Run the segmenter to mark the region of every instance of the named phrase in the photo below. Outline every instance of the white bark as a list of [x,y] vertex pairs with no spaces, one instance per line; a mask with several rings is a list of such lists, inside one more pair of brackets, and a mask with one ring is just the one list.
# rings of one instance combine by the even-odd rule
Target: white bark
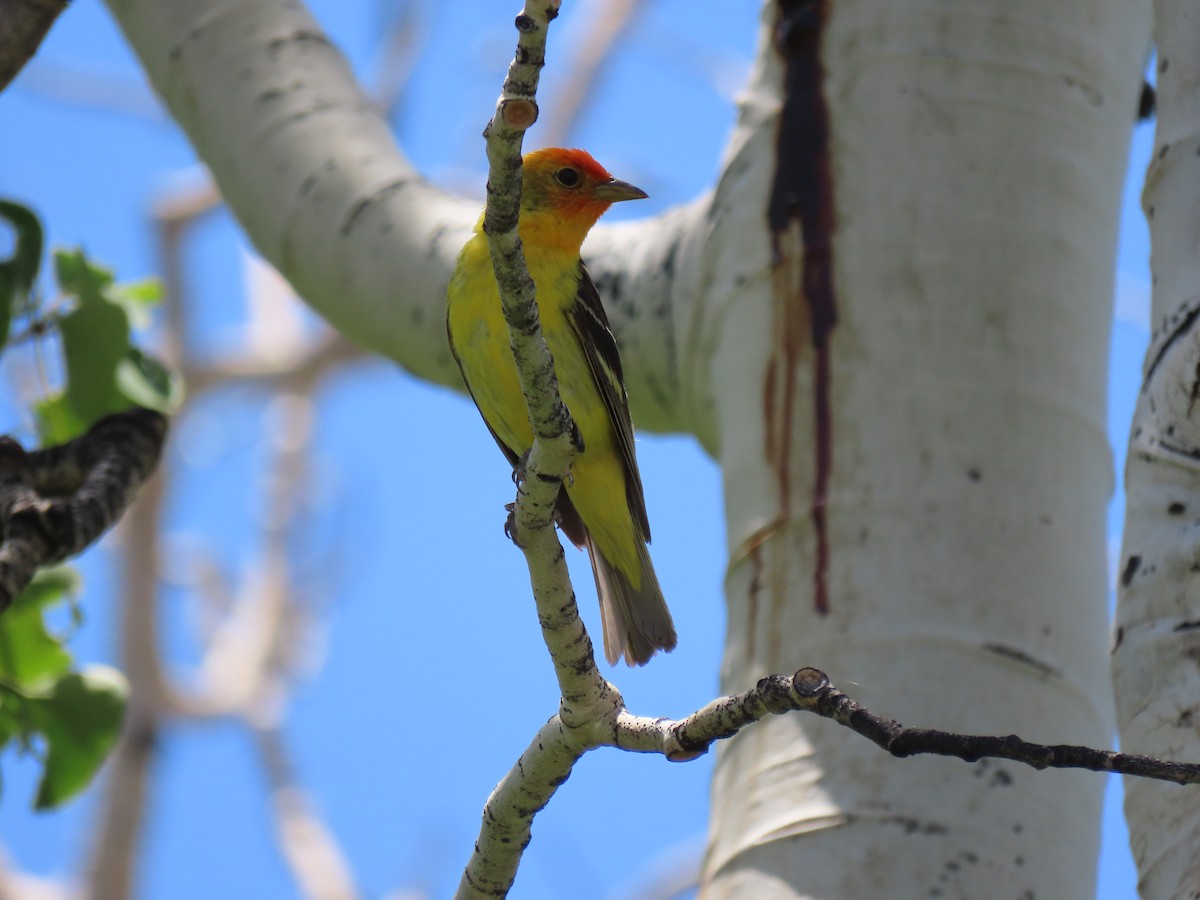
[[[1200,762],[1200,671],[1195,664],[1200,647],[1200,566],[1197,538],[1200,482],[1200,415],[1195,406],[1200,376],[1200,206],[1197,202],[1197,174],[1200,167],[1200,13],[1194,4],[1162,0],[1155,3],[1158,62],[1156,143],[1142,198],[1152,240],[1152,320],[1155,329],[1146,358],[1143,386],[1133,421],[1126,472],[1126,515],[1113,662],[1120,738],[1123,750]],[[1200,803],[1195,792],[1126,779],[1126,810],[1142,898],[1193,897],[1200,889]]]
[[[802,265],[795,229],[783,242],[784,266],[774,269],[767,221],[783,70],[769,40],[775,5],[767,2],[759,58],[715,195],[647,222],[600,229],[584,250],[620,341],[638,426],[692,431],[724,466],[731,561],[727,581],[730,622],[722,692],[748,689],[761,674],[818,665],[876,711],[916,725],[1103,746],[1112,728],[1105,650],[1104,508],[1112,483],[1104,429],[1104,387],[1119,190],[1148,28],[1147,2],[987,0],[941,5],[861,0],[831,4],[821,50],[832,132],[834,285],[841,319],[831,338],[832,465],[828,493],[828,616],[814,612],[813,348],[805,341],[791,360],[777,354],[782,317],[807,314],[793,277]],[[319,311],[349,336],[437,382],[459,384],[444,338],[442,296],[456,254],[477,211],[421,183],[304,9],[278,0],[109,0],[155,86],[195,144],[254,243]],[[1034,773],[1007,764],[892,759],[834,724],[783,716],[735,737],[718,761],[705,888],[709,897],[995,895],[1087,896],[1093,891],[1102,780],[1086,773]],[[773,466],[764,450],[769,432],[777,437]],[[768,405],[767,372],[782,380]]]
[[[767,44],[761,48],[721,194],[752,199],[723,208],[706,259],[728,281],[714,286],[709,324],[717,344],[714,358],[731,557],[726,585],[730,624],[721,690],[743,687],[762,673],[815,664],[856,689],[864,705],[913,725],[1105,746],[1112,732],[1106,646],[1104,513],[1112,482],[1105,432],[1105,381],[1119,194],[1148,30],[1146,3],[832,3],[822,50],[833,139],[835,289],[842,321],[832,334],[833,461],[828,503],[830,614],[814,612],[813,348],[804,344],[795,373],[797,402],[786,474],[763,464],[765,366],[779,320],[774,312],[763,217],[782,64]],[[715,777],[705,897],[1024,896],[1091,897],[1103,784],[1090,774],[1039,774],[996,762],[896,761],[822,723],[786,716],[743,732],[723,750]]]

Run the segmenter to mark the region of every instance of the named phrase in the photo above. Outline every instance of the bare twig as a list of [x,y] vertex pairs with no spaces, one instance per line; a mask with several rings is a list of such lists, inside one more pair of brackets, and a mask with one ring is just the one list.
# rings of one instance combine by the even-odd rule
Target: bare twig
[[614,744],[629,750],[660,752],[675,761],[686,761],[704,754],[714,741],[727,738],[765,716],[804,710],[833,720],[865,737],[898,758],[926,754],[950,756],[973,762],[985,757],[1009,759],[1036,768],[1079,768],[1189,784],[1200,784],[1200,764],[1188,764],[1073,745],[1047,745],[1028,742],[1016,736],[980,736],[909,727],[870,711],[833,686],[823,671],[806,667],[791,675],[764,676],[752,690],[713,701],[694,714],[678,722],[621,715]]
[[[120,741],[106,765],[103,799],[97,814],[97,824],[87,866],[87,895],[98,900],[124,900],[134,895],[135,873],[143,836],[145,819],[160,738],[160,728],[157,713],[148,703],[148,691],[140,690],[130,671],[131,694]],[[122,648],[124,658],[129,656],[128,646]]]
[[31,580],[37,569],[79,553],[118,519],[157,464],[166,433],[166,418],[155,412],[141,408],[104,417],[82,436],[61,445],[27,453],[12,438],[0,438],[0,521],[4,522],[4,535],[0,547],[0,613]]
[[529,0],[516,20],[519,41],[493,117],[484,131],[490,168],[484,226],[523,393],[535,437],[518,490],[513,517],[514,539],[526,555],[543,633],[555,667],[563,702],[561,714],[568,725],[593,720],[602,709],[613,713],[621,707],[620,694],[600,675],[589,638],[578,613],[561,546],[553,528],[553,515],[562,482],[580,446],[579,434],[559,395],[553,363],[541,332],[534,287],[517,233],[522,177],[521,147],[524,131],[537,120],[536,89],[545,54],[547,28],[558,12],[559,0]]
[[312,900],[352,900],[358,896],[349,867],[334,838],[313,810],[306,794],[297,786],[278,723],[255,725],[254,730],[261,758],[271,787],[272,801],[279,844],[300,890],[301,895]]
[[790,678],[778,675],[791,685],[786,695],[791,708],[817,713],[857,732],[898,758],[926,754],[956,757],[971,763],[985,757],[1008,759],[1040,770],[1047,768],[1077,768],[1174,782],[1178,784],[1200,784],[1200,765],[1167,761],[1151,757],[1096,749],[1075,745],[1047,745],[1028,742],[1015,735],[999,736],[966,735],[929,729],[912,728],[873,713],[834,687],[822,671],[805,667]]
[[593,94],[599,72],[609,59],[618,40],[629,26],[634,14],[641,7],[642,0],[593,0],[587,12],[589,19],[582,30],[585,36],[581,45],[573,55],[571,68],[559,85],[551,100],[549,114],[544,117],[541,139],[542,146],[558,146],[566,144],[571,132],[581,116]]
[[322,337],[283,356],[264,359],[259,353],[234,354],[206,364],[191,362],[185,370],[190,373],[189,388],[197,394],[219,384],[242,383],[262,383],[279,389],[294,383],[298,377],[318,381],[335,369],[346,363],[367,358],[363,351],[336,332],[330,332]]
[[519,41],[494,114],[484,132],[490,168],[484,226],[521,386],[535,437],[518,491],[512,519],[513,537],[526,556],[543,635],[552,658],[562,697],[559,714],[551,719],[486,804],[480,835],[456,892],[459,898],[503,896],[511,886],[523,848],[527,845],[532,818],[569,774],[573,763],[599,737],[588,734],[599,723],[611,722],[624,706],[619,692],[603,678],[596,666],[593,649],[578,612],[560,544],[554,530],[553,515],[561,485],[579,448],[579,435],[560,397],[552,360],[541,332],[534,288],[517,233],[522,181],[521,147],[524,131],[537,120],[536,89],[545,54],[547,28],[558,12],[559,0],[529,0],[516,20]]
[[67,6],[66,0],[0,0],[0,22],[4,23],[0,31],[0,91],[3,91],[34,54],[57,17]]
[[404,4],[388,24],[383,39],[382,58],[375,74],[373,95],[376,103],[385,119],[391,119],[402,103],[419,55],[416,49],[422,30],[416,11],[417,4],[410,2]]
[[274,402],[276,415],[270,441],[273,457],[268,465],[271,473],[263,517],[264,548],[258,564],[236,593],[240,595],[207,647],[201,669],[203,692],[189,711],[193,717],[237,714],[251,723],[258,732],[263,720],[275,721],[286,696],[286,686],[294,665],[295,648],[299,643],[301,611],[297,608],[289,564],[288,540],[297,503],[304,493],[308,475],[308,450],[311,440],[313,415],[308,380],[322,370],[306,368],[299,370]]
[[823,671],[804,667],[792,675],[773,675],[762,678],[752,690],[715,700],[683,720],[634,716],[623,710],[612,719],[602,718],[568,729],[556,715],[543,728],[488,800],[476,852],[459,888],[459,897],[506,895],[530,836],[531,820],[544,808],[582,754],[601,746],[614,746],[628,751],[658,753],[673,761],[687,761],[703,756],[715,741],[728,738],[765,717],[799,711],[814,713],[850,728],[898,758],[927,754],[956,757],[971,763],[985,757],[1009,759],[1036,768],[1078,768],[1188,784],[1200,784],[1200,766],[1074,745],[1048,745],[1029,742],[1015,736],[968,735],[906,726],[870,711],[833,686]]
[[[309,394],[324,370],[313,365],[298,370],[275,400],[277,419],[270,438],[273,457],[264,518],[265,542],[258,587],[236,609],[250,612],[253,628],[235,627],[221,630],[230,636],[214,645],[208,656],[211,682],[223,684],[226,697],[242,697],[240,716],[253,732],[268,780],[279,846],[302,896],[316,900],[350,900],[358,895],[348,863],[331,831],[325,826],[298,783],[285,744],[280,725],[297,644],[300,618],[289,570],[288,540],[298,502],[308,481],[313,412]],[[218,659],[219,647],[230,645],[230,651]],[[242,684],[249,684],[248,692],[239,691]]]

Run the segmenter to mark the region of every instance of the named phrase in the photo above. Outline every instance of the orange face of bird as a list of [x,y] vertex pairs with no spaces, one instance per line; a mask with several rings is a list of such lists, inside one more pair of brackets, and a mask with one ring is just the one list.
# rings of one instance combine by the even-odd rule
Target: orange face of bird
[[616,179],[584,150],[551,148],[532,152],[524,157],[521,219],[523,223],[539,227],[538,219],[549,217],[562,232],[562,236],[578,248],[587,232],[614,202],[646,198],[646,192],[628,183]]

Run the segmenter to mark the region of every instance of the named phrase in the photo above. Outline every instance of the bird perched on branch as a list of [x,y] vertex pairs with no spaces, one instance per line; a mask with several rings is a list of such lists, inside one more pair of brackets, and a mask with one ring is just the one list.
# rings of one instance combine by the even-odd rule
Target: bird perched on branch
[[[623,655],[630,665],[643,664],[658,650],[670,651],[676,644],[676,634],[647,550],[650,534],[619,354],[598,294],[580,258],[581,245],[590,229],[613,202],[647,197],[642,190],[614,178],[584,150],[544,149],[525,155],[518,232],[535,289],[542,331],[552,356],[561,396],[577,427],[583,446],[560,493],[556,512],[561,529],[576,546],[588,548],[600,602],[606,659],[615,664]],[[469,390],[488,427],[514,468],[532,447],[533,434],[519,382],[481,217],[462,251],[448,289],[448,332],[452,349]]]

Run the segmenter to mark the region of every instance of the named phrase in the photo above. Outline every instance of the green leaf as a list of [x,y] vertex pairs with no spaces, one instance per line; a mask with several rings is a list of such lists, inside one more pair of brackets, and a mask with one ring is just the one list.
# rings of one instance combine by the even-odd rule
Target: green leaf
[[[131,327],[148,324],[148,308],[162,298],[161,284],[153,278],[116,286],[110,271],[88,260],[80,249],[56,252],[55,261],[58,280],[63,290],[79,299],[75,309],[57,320],[68,374],[64,401],[71,414],[86,425],[109,413],[124,409],[133,403],[165,412],[175,411],[182,400],[182,385],[161,363],[130,344]],[[74,432],[74,424],[59,405],[47,405],[43,419],[54,436]]]
[[25,691],[37,691],[45,687],[48,680],[62,675],[68,671],[72,662],[72,657],[63,646],[61,640],[48,632],[43,616],[43,606],[52,600],[24,600],[24,592],[0,618],[0,679]]
[[63,639],[50,633],[46,628],[43,614],[46,608],[74,596],[80,590],[81,580],[77,572],[69,566],[56,566],[39,572],[0,618],[0,678],[16,688],[28,691],[42,688],[47,680],[65,673],[71,665],[72,657],[63,646]]
[[82,585],[82,579],[77,570],[67,565],[58,565],[39,570],[24,591],[14,599],[11,609],[20,609],[29,608],[41,610],[70,596],[78,594]]
[[46,698],[33,701],[32,716],[47,742],[45,765],[34,806],[40,810],[57,807],[86,787],[114,745],[119,735],[128,696],[128,684],[119,672],[106,666],[91,666],[60,678],[52,694]]
[[0,751],[4,748],[12,738],[22,732],[23,728],[18,709],[21,698],[15,693],[0,685]]
[[62,249],[54,251],[54,259],[56,279],[62,292],[86,299],[99,299],[107,288],[113,284],[113,275],[111,270],[91,262],[80,248]]
[[7,221],[16,233],[14,252],[10,258],[0,262],[0,345],[6,342],[13,315],[27,306],[39,272],[43,248],[43,229],[37,216],[28,208],[12,201],[0,200],[0,217]]
[[85,280],[80,285],[80,304],[74,311],[60,318],[59,325],[67,371],[66,399],[74,413],[89,424],[105,415],[128,407],[129,403],[117,389],[116,369],[128,352],[130,332],[128,319],[122,308],[106,300],[98,293],[94,293]]
[[63,443],[84,433],[87,429],[88,423],[76,414],[67,399],[65,392],[59,392],[35,403],[34,410],[36,415],[41,446],[46,447]]
[[146,278],[136,281],[119,284],[109,288],[106,294],[109,299],[124,309],[131,325],[135,329],[145,329],[150,323],[150,309],[163,300],[164,292],[162,282],[156,278]]
[[116,376],[117,385],[122,395],[134,403],[167,414],[177,411],[182,404],[184,396],[182,380],[153,356],[143,353],[139,348],[130,346],[125,357],[118,366]]

